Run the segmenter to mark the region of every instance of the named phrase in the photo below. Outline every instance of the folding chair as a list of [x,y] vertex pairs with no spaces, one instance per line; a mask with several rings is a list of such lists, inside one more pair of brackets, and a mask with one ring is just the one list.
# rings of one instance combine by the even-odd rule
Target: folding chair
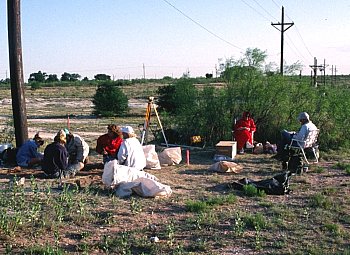
[[315,159],[315,163],[318,163],[318,157],[319,159],[317,141],[319,133],[319,129],[314,130],[309,132],[305,141],[299,140],[293,138],[288,146],[289,150],[293,150],[297,153],[301,152],[303,156],[306,163],[310,164],[306,155],[305,150],[310,151],[313,155]]

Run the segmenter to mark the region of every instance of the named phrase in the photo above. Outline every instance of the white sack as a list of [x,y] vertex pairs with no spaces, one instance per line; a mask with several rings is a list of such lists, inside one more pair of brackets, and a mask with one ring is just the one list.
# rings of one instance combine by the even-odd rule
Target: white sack
[[130,167],[122,165],[119,165],[117,160],[113,160],[108,162],[104,165],[104,169],[102,177],[102,181],[105,185],[109,187],[113,187],[117,185],[122,182],[131,182],[141,177],[148,178],[148,179],[159,180],[155,176],[140,170]]
[[146,159],[146,167],[144,168],[151,169],[161,169],[160,161],[159,160],[158,155],[155,150],[155,145],[145,145],[144,144],[143,149]]
[[123,182],[119,184],[116,190],[116,195],[120,197],[124,197],[129,196],[134,192],[140,196],[147,197],[166,197],[171,195],[172,191],[170,187],[170,186],[165,185],[158,182],[158,181],[142,177],[137,179],[132,182]]
[[172,148],[166,148],[161,152],[158,155],[159,160],[161,165],[171,165],[178,164],[182,161],[181,148],[179,147],[174,147]]

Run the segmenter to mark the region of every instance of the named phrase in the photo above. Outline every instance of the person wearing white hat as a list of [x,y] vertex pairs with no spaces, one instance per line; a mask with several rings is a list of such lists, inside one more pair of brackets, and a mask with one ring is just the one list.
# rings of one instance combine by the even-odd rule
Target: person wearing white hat
[[315,124],[311,121],[308,113],[306,112],[301,112],[298,116],[297,120],[301,123],[301,127],[298,132],[292,132],[285,130],[282,131],[281,136],[281,140],[277,145],[277,154],[275,157],[278,159],[282,159],[285,155],[286,151],[284,150],[285,146],[285,145],[290,144],[292,138],[302,141],[305,141],[310,131],[318,130]]
[[141,143],[139,141],[136,136],[132,127],[130,126],[125,126],[121,128],[121,130],[124,139],[119,149],[117,156],[118,163],[121,165],[132,167],[139,170],[143,170],[144,167],[146,167],[146,160]]

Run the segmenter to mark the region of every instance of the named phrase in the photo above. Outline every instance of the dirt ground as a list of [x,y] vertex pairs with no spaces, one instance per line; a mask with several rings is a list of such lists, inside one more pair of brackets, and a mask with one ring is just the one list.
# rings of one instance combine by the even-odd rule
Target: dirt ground
[[[82,240],[76,236],[83,231],[92,233],[85,242],[98,243],[106,235],[117,235],[126,230],[145,231],[149,237],[148,225],[153,224],[164,231],[171,222],[186,224],[191,215],[185,209],[185,202],[191,200],[199,200],[214,196],[233,194],[237,196],[236,204],[224,206],[220,209],[231,213],[237,210],[245,212],[263,212],[267,209],[260,205],[262,203],[243,196],[241,191],[233,191],[228,185],[243,178],[249,178],[255,180],[267,179],[281,172],[281,165],[268,154],[253,154],[237,155],[234,161],[244,168],[240,173],[219,173],[208,170],[213,163],[214,150],[195,149],[190,151],[190,165],[186,164],[185,159],[179,165],[163,167],[159,170],[144,170],[159,177],[160,182],[170,186],[173,192],[170,197],[161,199],[135,197],[142,208],[136,215],[130,208],[134,198],[122,199],[112,202],[111,193],[102,185],[101,178],[103,171],[100,157],[96,155],[91,155],[91,161],[83,171],[79,172],[75,178],[63,181],[67,184],[76,185],[81,188],[93,187],[99,191],[95,206],[88,209],[98,211],[102,216],[107,212],[112,213],[113,224],[74,224],[64,225],[59,242],[59,246],[68,253],[80,253],[78,247]],[[319,164],[311,167],[309,172],[291,177],[290,185],[292,193],[282,196],[267,196],[263,202],[280,205],[300,211],[307,205],[307,198],[328,188],[339,187],[344,193],[344,198],[349,197],[350,177],[333,167],[334,163],[322,160]],[[222,245],[209,244],[205,251],[198,250],[198,254],[293,254],[292,249],[285,253],[269,248],[274,241],[270,236],[262,250],[257,250],[242,241],[230,243],[230,233],[232,229],[232,219],[219,220],[217,228],[213,236],[227,235],[222,241]],[[29,190],[31,176],[34,176],[41,187],[51,184],[54,192],[60,192],[58,181],[45,179],[40,170],[26,169],[16,170],[12,168],[0,169],[0,182],[2,186],[12,181],[14,177],[20,178],[25,177],[24,184]],[[201,234],[186,229],[181,231],[182,227],[178,225],[173,228],[180,229],[174,233],[174,239],[185,246],[195,242],[191,235],[210,240],[209,233]],[[23,238],[23,234],[18,233],[13,240],[14,247],[18,247],[19,250],[31,245],[33,238]],[[52,235],[47,234],[38,240],[39,243],[52,242]],[[100,254],[104,252],[95,245],[89,250],[88,254]],[[307,228],[305,232],[311,240],[315,238],[312,229]],[[164,244],[168,242],[166,237],[162,236],[159,242]],[[286,234],[287,230],[279,232],[277,239]],[[143,254],[134,249],[132,254]],[[321,174],[316,170],[321,168],[325,170]],[[184,159],[187,148],[182,150]],[[344,209],[349,208],[349,203],[346,203]],[[346,225],[347,231],[350,230],[349,225]],[[289,237],[297,239],[296,235]],[[305,221],[304,214],[301,220]],[[124,254],[117,252],[112,254]],[[163,252],[159,254],[168,254]]]

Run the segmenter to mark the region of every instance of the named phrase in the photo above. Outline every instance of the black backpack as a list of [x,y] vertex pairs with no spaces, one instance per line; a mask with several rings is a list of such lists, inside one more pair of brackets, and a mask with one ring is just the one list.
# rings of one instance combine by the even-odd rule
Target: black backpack
[[11,165],[17,165],[16,156],[18,149],[19,148],[8,148],[6,149],[0,153],[0,160],[2,160],[4,164]]

